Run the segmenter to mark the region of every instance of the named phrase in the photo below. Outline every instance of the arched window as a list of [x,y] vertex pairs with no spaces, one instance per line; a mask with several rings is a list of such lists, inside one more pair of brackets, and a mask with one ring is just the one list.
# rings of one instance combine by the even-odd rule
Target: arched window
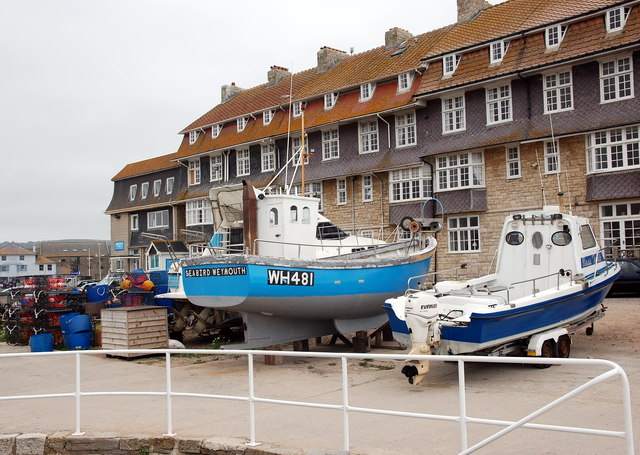
[[298,220],[298,211],[297,206],[291,206],[290,211],[290,222],[297,222]]
[[269,222],[270,226],[277,226],[278,224],[278,211],[276,208],[272,208],[270,211],[269,216]]
[[303,207],[302,214],[302,223],[304,223],[308,224],[310,221],[310,211],[309,207]]

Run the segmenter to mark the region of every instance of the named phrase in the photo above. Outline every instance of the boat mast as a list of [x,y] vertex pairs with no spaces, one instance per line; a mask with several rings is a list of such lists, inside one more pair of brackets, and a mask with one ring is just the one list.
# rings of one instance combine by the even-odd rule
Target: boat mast
[[301,147],[300,152],[301,174],[301,196],[304,197],[305,195],[305,166],[304,162],[306,158],[305,147],[305,140],[304,109],[304,105],[301,108]]

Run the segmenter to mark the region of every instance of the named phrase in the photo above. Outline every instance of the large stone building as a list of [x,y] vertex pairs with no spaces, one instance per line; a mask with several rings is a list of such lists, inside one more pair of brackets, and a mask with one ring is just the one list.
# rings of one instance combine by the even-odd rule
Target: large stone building
[[624,249],[640,245],[640,104],[635,96],[639,88],[635,69],[640,65],[640,1],[591,0],[512,0],[493,6],[481,0],[458,0],[458,22],[417,36],[396,27],[386,33],[380,47],[354,55],[324,46],[317,54],[317,67],[295,74],[275,65],[268,72],[265,84],[244,90],[233,84],[222,86],[221,103],[183,129],[183,141],[175,153],[127,165],[114,179],[114,196],[106,212],[111,216],[113,253],[122,268],[146,263],[143,254],[150,242],[141,235],[147,231],[176,240],[186,240],[183,228],[210,236],[214,229],[207,197],[211,187],[237,187],[246,179],[258,187],[293,184],[293,191],[300,192],[300,170],[296,161],[289,164],[287,173],[275,175],[300,146],[303,117],[308,148],[312,153],[305,168],[305,194],[319,196],[324,214],[344,229],[369,235],[388,236],[404,215],[443,215],[435,268],[441,270],[463,263],[490,265],[505,214],[552,204],[591,218],[596,232],[606,245]]

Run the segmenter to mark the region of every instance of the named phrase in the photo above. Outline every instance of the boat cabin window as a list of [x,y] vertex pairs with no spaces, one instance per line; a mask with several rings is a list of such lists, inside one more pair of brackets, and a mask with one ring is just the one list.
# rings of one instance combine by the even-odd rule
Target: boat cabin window
[[320,240],[340,240],[345,238],[349,236],[349,234],[341,230],[341,229],[329,222],[321,222],[317,224],[316,234],[316,238]]
[[565,246],[571,243],[572,238],[570,233],[563,231],[558,231],[553,234],[551,239],[553,244],[559,246]]
[[270,211],[269,216],[269,222],[270,226],[277,226],[278,224],[278,211],[276,208],[272,208]]
[[308,224],[310,221],[310,211],[309,207],[303,207],[302,214],[302,223]]
[[513,231],[508,233],[507,232],[506,239],[507,244],[512,245],[519,245],[523,243],[524,239],[524,235],[520,232],[517,231]]
[[580,230],[580,235],[583,249],[587,249],[592,248],[596,246],[596,241],[590,226],[587,224],[581,225]]
[[539,249],[542,247],[543,243],[543,238],[542,234],[538,231],[533,234],[532,239],[532,244],[534,248]]
[[297,222],[298,220],[298,211],[297,206],[291,206],[290,211],[290,222]]

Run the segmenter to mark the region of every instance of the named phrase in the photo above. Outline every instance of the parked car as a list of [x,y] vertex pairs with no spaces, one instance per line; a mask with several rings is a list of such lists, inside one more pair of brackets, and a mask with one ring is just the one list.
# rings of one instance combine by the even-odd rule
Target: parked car
[[633,293],[640,294],[640,260],[634,259],[617,259],[617,261],[620,265],[621,269],[621,273],[614,283],[609,293],[609,295],[620,293]]
[[81,290],[83,290],[87,287],[96,285],[99,281],[100,280],[81,280],[76,287],[77,288]]

